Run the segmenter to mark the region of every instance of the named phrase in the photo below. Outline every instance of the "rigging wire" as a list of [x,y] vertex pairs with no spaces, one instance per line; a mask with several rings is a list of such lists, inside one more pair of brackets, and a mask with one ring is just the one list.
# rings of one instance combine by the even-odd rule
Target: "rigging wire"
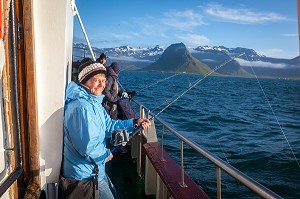
[[[264,96],[265,100],[266,100],[269,107],[270,108],[273,115],[283,135],[291,151],[294,158],[297,163],[299,168],[300,168],[300,165],[292,148],[282,127],[275,113],[271,104],[268,99],[264,90],[255,72],[253,69],[252,65],[250,65],[251,67],[252,72],[254,75]],[[250,62],[247,55],[245,55],[248,62]]]

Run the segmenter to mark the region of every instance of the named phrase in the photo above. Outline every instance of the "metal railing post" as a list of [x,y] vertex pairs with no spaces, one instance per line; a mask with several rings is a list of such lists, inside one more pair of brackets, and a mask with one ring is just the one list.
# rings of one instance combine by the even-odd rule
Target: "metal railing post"
[[183,155],[183,142],[184,141],[180,140],[180,149],[181,163],[181,179],[180,186],[184,188],[184,187],[188,187],[187,186],[184,181],[184,170]]
[[[141,169],[142,163],[142,142],[143,140],[141,136],[139,135],[143,133],[143,131],[141,131],[140,134],[135,135],[138,136],[138,144],[137,159],[137,171],[139,175],[141,175],[142,167]],[[140,118],[145,118],[145,116],[144,107],[142,106],[140,106]]]
[[216,167],[217,182],[217,198],[220,199],[222,198],[221,189],[221,171],[220,167]]
[[163,161],[167,161],[164,159],[164,153],[163,155],[164,147],[164,125],[162,125],[162,129],[161,142],[162,151],[161,152],[161,159],[159,160]]

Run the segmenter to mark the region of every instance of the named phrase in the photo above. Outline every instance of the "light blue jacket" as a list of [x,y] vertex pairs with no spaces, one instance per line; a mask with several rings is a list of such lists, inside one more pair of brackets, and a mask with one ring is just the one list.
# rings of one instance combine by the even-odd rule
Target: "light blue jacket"
[[[82,87],[73,82],[72,82],[67,86],[64,113],[64,135],[63,158],[63,162],[62,175],[67,178],[91,180],[94,175],[94,166],[92,162],[95,162],[99,168],[98,181],[102,180],[105,175],[105,163],[111,153],[106,147],[106,138],[111,136],[112,131],[117,128],[125,129],[129,132],[133,131],[133,119],[125,120],[112,120],[101,104],[103,99],[104,95],[98,96],[89,93]],[[65,129],[68,129],[71,141],[68,138],[68,134]]]

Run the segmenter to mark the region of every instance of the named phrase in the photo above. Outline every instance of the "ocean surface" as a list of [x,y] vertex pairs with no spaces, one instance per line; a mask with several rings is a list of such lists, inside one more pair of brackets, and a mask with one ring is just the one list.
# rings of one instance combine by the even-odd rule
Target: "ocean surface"
[[[194,87],[177,100],[158,116],[169,124],[181,134],[185,136],[201,147],[206,149],[271,190],[284,198],[295,199],[300,198],[300,81],[290,80],[222,77],[209,77],[201,81]],[[188,87],[202,76],[186,74],[173,74],[154,72],[131,72],[121,71],[119,78],[120,82],[127,91],[135,90],[137,94],[134,98],[149,109],[155,115],[174,99],[182,94]],[[185,170],[203,189],[212,198],[216,198],[216,167],[204,158],[200,156],[185,144],[184,149],[184,162]],[[260,198],[252,193],[234,180],[224,172],[222,172],[222,198]],[[174,159],[180,162],[179,140],[172,134],[166,131],[164,140],[165,148]],[[160,141],[161,127],[157,124],[157,131]]]

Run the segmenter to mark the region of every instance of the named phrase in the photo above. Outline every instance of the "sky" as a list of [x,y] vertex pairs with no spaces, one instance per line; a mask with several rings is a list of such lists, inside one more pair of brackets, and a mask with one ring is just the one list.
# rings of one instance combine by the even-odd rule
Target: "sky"
[[[126,45],[133,47],[153,47],[157,45],[167,47],[172,44],[182,42],[188,47],[207,46],[224,46],[228,48],[233,48],[240,47],[254,49],[258,54],[270,57],[292,59],[299,55],[298,19],[297,10],[297,0],[219,0],[215,1],[205,0],[126,0],[112,0],[108,1],[94,0],[75,0],[76,5],[87,35],[92,46],[100,48],[117,47]],[[79,42],[86,43],[77,18],[76,16],[74,19],[74,42]]]

